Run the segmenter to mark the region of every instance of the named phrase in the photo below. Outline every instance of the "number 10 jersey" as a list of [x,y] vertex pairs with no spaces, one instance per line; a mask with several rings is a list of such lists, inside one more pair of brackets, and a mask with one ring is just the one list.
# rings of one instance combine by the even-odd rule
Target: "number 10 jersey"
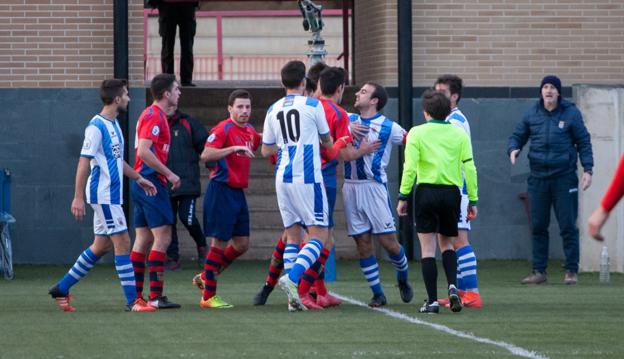
[[320,135],[328,134],[329,130],[322,104],[316,99],[298,95],[288,95],[275,103],[268,109],[264,124],[263,135],[263,143],[267,145],[278,145],[276,169],[276,183],[285,183],[304,184],[323,183],[321,168],[320,143]]

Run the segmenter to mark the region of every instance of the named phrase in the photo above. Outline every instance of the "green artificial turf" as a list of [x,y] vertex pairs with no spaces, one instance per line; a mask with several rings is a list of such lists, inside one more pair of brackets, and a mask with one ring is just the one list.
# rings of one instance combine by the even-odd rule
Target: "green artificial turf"
[[[200,291],[191,285],[191,279],[198,270],[193,263],[185,263],[184,270],[166,273],[165,294],[183,306],[178,310],[164,310],[154,313],[128,313],[123,311],[124,299],[113,265],[101,264],[72,289],[76,313],[61,312],[47,294],[47,288],[63,276],[70,266],[16,266],[16,278],[12,281],[0,280],[0,358],[398,358],[488,358],[515,357],[511,352],[499,346],[456,336],[365,308],[349,304],[317,312],[287,313],[285,295],[277,288],[265,306],[255,307],[250,302],[266,276],[267,262],[239,261],[220,276],[218,292],[223,299],[235,305],[233,309],[203,310],[198,307]],[[624,358],[624,322],[620,309],[624,301],[624,275],[613,274],[609,285],[598,283],[598,273],[581,274],[577,286],[563,286],[563,272],[559,263],[551,262],[548,283],[536,286],[521,286],[518,281],[529,272],[528,263],[519,261],[479,261],[479,278],[484,304],[483,309],[465,309],[457,315],[445,309],[438,315],[419,314],[417,310],[426,296],[418,263],[410,263],[410,280],[416,293],[411,304],[401,303],[395,283],[394,270],[387,262],[382,265],[382,279],[389,304],[386,308],[420,320],[435,323],[479,337],[516,346],[549,358]],[[338,262],[338,281],[327,285],[332,291],[365,303],[372,296],[355,261]],[[444,274],[439,264],[439,293],[444,294],[443,286]]]

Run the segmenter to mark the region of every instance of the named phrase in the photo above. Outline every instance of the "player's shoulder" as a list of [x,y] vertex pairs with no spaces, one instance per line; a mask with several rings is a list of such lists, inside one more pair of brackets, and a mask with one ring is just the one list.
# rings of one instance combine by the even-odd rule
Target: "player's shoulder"
[[457,108],[454,108],[449,115],[447,119],[450,121],[452,120],[456,121],[460,123],[466,123],[467,121],[467,119],[463,112]]
[[347,115],[350,123],[351,122],[355,122],[360,120],[360,115],[356,113],[347,113]]
[[212,131],[213,133],[217,132],[222,133],[226,133],[234,126],[235,126],[231,119],[227,117],[227,119],[222,120],[215,126],[214,126]]

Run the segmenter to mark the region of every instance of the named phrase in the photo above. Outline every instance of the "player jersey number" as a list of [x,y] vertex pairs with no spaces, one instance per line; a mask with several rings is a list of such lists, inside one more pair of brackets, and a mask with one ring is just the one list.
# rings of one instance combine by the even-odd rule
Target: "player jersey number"
[[288,139],[293,142],[297,142],[300,136],[300,117],[299,113],[296,109],[292,109],[284,115],[284,112],[282,111],[277,114],[277,119],[279,120],[281,129],[282,136],[284,140],[284,144],[288,144]]

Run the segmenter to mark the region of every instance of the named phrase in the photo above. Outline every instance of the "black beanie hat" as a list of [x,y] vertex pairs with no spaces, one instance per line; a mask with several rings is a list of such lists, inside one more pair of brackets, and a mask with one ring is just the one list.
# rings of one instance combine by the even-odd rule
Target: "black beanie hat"
[[540,87],[540,97],[541,95],[541,90],[544,86],[546,84],[551,84],[558,90],[559,96],[560,98],[562,95],[562,88],[561,81],[557,76],[553,75],[547,75],[542,79]]

